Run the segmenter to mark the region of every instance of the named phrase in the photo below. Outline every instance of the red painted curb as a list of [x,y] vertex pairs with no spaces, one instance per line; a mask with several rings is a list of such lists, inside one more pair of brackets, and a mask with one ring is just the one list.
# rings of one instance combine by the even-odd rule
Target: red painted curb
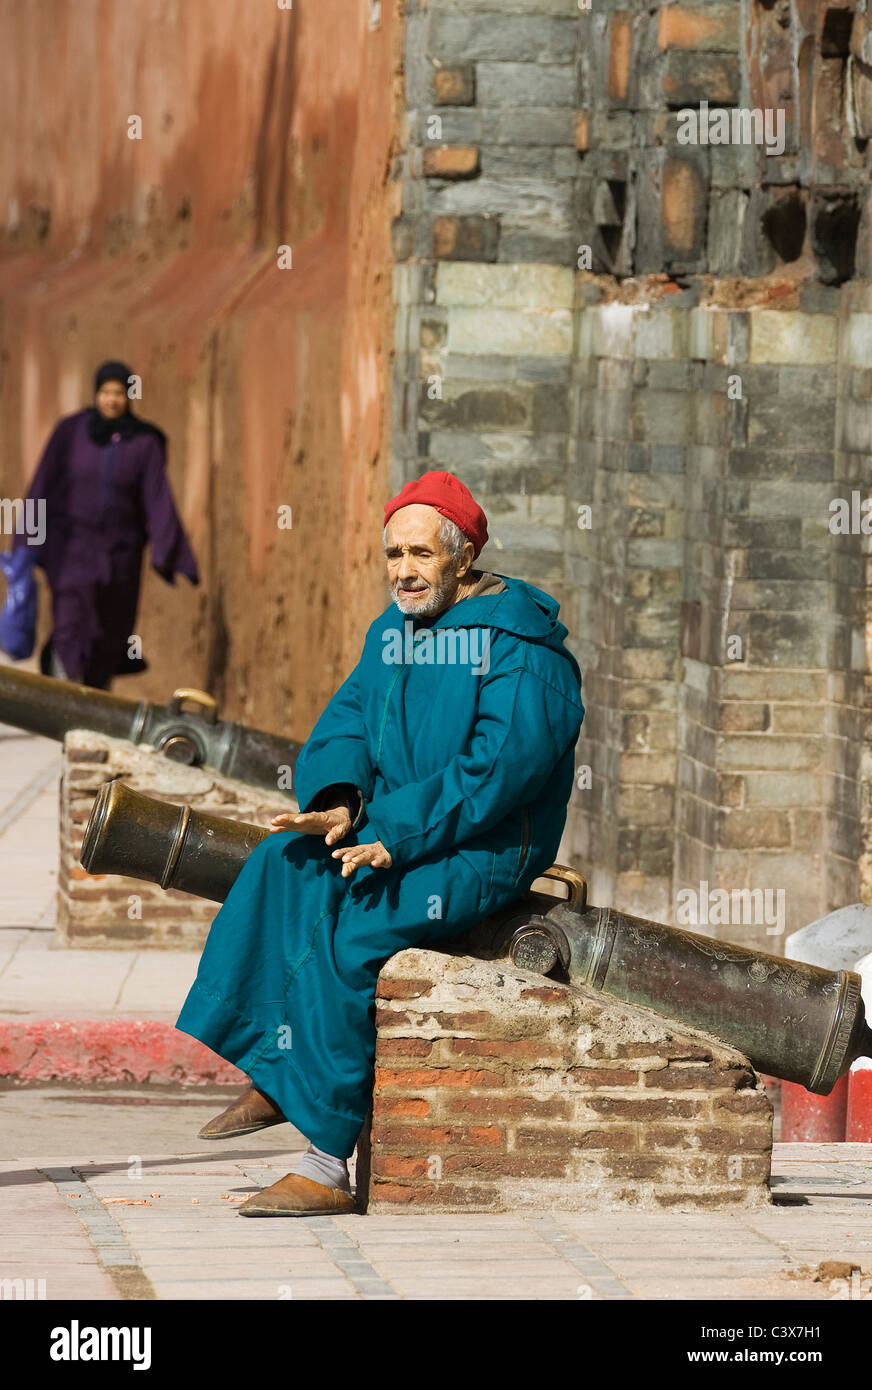
[[846,1140],[850,1142],[872,1142],[872,1067],[854,1064],[849,1075],[846,1129]]
[[196,1040],[167,1023],[154,1020],[114,1018],[97,1020],[79,1019],[17,1021],[0,1019],[0,1080],[91,1082],[100,1081],[235,1085],[245,1080],[244,1074]]

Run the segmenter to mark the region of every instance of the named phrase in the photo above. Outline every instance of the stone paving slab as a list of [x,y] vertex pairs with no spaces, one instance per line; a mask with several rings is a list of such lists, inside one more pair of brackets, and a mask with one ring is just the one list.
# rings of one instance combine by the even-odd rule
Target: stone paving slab
[[[42,933],[28,932],[0,974],[0,1013],[31,1013],[46,1017],[56,1014],[92,1014],[91,1000],[105,1000],[101,1013],[112,1011],[132,964],[130,956],[123,952],[76,952],[90,957],[89,965],[69,958],[70,952],[46,950],[44,941],[34,941],[34,937],[43,937]],[[107,1011],[104,1004],[112,1000],[111,1009]],[[76,983],[82,987],[75,991]]]
[[[139,1014],[145,1012],[154,1017],[167,1010],[176,1018],[197,975],[201,952],[174,951],[138,951],[113,1005],[113,1011]],[[94,950],[76,954],[93,956]]]
[[0,929],[0,1016],[26,1013],[42,1018],[54,1013],[67,1017],[104,1018],[138,1016],[175,1021],[196,974],[201,953],[189,951],[141,951],[102,949],[55,948],[51,933],[38,929]]
[[[0,977],[28,933],[26,929],[6,929],[0,931]],[[41,937],[46,934],[40,933]]]
[[0,929],[24,927],[50,933],[55,926],[59,847],[58,830],[58,788],[62,767],[61,747],[57,741],[36,737],[0,723]]
[[[36,1284],[36,1296],[49,1300],[68,1299],[117,1300],[122,1296],[111,1277],[102,1265],[85,1231],[54,1184],[33,1170],[23,1174],[16,1172],[14,1165],[0,1164],[0,1231],[0,1279],[45,1280],[44,1292]],[[2,1298],[14,1296],[2,1285]]]

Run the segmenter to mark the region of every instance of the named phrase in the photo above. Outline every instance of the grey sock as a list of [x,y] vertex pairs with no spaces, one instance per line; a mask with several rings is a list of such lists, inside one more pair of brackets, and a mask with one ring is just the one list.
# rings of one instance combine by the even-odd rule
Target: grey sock
[[306,1152],[295,1159],[291,1166],[291,1171],[322,1185],[350,1191],[350,1184],[346,1158],[338,1158],[318,1149],[310,1143]]

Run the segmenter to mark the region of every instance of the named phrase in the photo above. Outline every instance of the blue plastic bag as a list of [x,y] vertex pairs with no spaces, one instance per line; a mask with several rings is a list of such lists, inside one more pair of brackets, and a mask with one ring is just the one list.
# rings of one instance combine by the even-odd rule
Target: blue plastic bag
[[38,599],[38,591],[33,569],[36,557],[32,548],[25,545],[16,550],[0,554],[0,566],[6,578],[7,586],[6,600],[0,613],[0,649],[15,660],[22,660],[31,656],[35,645]]

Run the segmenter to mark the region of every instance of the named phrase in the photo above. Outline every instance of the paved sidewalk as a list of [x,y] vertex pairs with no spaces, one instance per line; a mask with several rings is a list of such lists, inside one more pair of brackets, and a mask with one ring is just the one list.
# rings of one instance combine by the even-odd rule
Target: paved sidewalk
[[64,1015],[71,1018],[96,1017],[137,1017],[155,1020],[174,1021],[197,972],[199,951],[86,949],[55,948],[51,933],[42,929],[0,929],[0,1015]]
[[111,950],[54,948],[58,865],[58,785],[62,767],[60,745],[52,740],[34,737],[0,724],[0,1017],[131,1018],[174,1021],[197,970],[199,952],[160,950]]
[[62,765],[61,745],[53,740],[38,738],[0,724],[0,929],[22,927],[50,932],[55,925],[58,858],[58,788]]
[[[273,1299],[606,1300],[872,1300],[872,1164],[862,1146],[776,1146],[776,1205],[753,1212],[565,1214],[359,1216],[271,1219],[242,1218],[234,1209],[244,1196],[285,1173],[290,1152],[268,1133],[222,1151],[169,1153],[165,1148],[128,1153],[65,1150],[0,1161],[0,1223],[4,1232],[0,1279],[45,1280],[45,1298]],[[220,1108],[221,1098],[196,1098],[175,1114],[187,1131]]]

